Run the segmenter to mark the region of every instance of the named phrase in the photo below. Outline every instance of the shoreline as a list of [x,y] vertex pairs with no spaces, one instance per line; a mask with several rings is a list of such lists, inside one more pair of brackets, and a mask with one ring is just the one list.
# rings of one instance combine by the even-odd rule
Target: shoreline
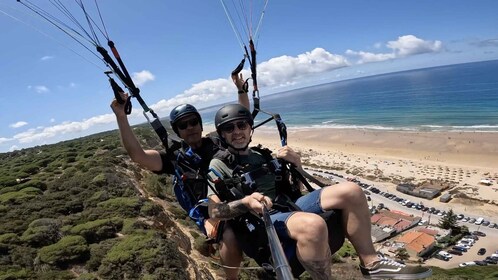
[[[498,133],[490,132],[438,132],[386,131],[359,129],[317,128],[294,128],[287,128],[289,146],[301,154],[304,165],[316,165],[366,178],[394,190],[398,181],[408,179],[415,183],[431,180],[438,180],[450,186],[443,193],[452,192],[454,198],[446,205],[457,210],[467,211],[468,206],[474,213],[492,216],[498,216]],[[251,145],[261,144],[275,151],[280,145],[279,137],[276,128],[262,127],[255,131]],[[489,179],[492,183],[489,187],[478,182],[483,179]],[[434,202],[439,200],[435,197]]]

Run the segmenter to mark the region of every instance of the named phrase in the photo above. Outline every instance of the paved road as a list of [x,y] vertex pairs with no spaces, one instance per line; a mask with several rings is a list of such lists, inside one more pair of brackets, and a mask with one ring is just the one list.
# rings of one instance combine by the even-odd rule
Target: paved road
[[[459,223],[467,226],[471,232],[477,230],[486,233],[486,237],[482,237],[466,252],[461,256],[455,256],[448,262],[436,259],[428,259],[425,264],[444,268],[451,268],[458,267],[458,264],[469,261],[481,260],[498,250],[498,229],[494,229],[487,227],[459,221]],[[371,201],[369,203],[372,207],[382,203],[391,210],[396,210],[401,211],[410,215],[418,216],[430,222],[431,225],[437,225],[441,216],[431,214],[415,209],[406,207],[381,195],[370,192]],[[388,191],[399,197],[418,203],[422,202],[426,207],[434,207],[442,211],[447,211],[451,208],[438,201],[433,201],[414,197],[393,190],[379,183],[361,179],[361,182],[372,185],[384,192]],[[327,178],[331,176],[330,174],[315,169],[307,171],[310,173],[316,173]],[[477,255],[478,248],[486,248],[487,252],[482,256]],[[463,215],[478,218],[479,216],[472,213],[470,208]],[[495,217],[490,217],[482,216],[485,220],[497,222]],[[334,180],[341,182],[346,180],[342,178],[333,176]],[[339,174],[340,172],[335,172]],[[344,176],[345,174],[340,174]]]

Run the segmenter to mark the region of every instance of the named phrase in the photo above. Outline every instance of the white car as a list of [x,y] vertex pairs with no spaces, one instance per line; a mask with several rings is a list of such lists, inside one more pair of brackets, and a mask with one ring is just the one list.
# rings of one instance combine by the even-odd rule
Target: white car
[[461,247],[466,249],[468,250],[472,247],[468,244],[460,243],[460,242],[455,245],[456,246]]
[[448,258],[452,258],[454,256],[445,251],[441,251],[437,253],[440,255]]
[[472,266],[476,265],[476,263],[472,261],[468,262],[460,263],[459,266],[460,267]]
[[475,240],[470,238],[463,238],[459,241],[462,243],[464,243],[472,245],[475,243]]

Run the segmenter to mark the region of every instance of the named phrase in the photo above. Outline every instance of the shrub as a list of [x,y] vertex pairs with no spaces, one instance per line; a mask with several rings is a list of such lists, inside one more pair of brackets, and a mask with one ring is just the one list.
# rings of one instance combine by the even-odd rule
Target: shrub
[[189,279],[185,269],[186,261],[178,250],[177,244],[169,239],[163,234],[156,232],[148,232],[150,233],[127,236],[119,243],[112,248],[103,260],[98,272],[98,275],[103,278],[118,279],[124,279],[125,277],[131,279],[138,279],[147,274],[155,275],[159,279]]
[[64,237],[56,243],[42,248],[39,250],[38,255],[40,262],[59,267],[64,268],[71,263],[84,260],[88,258],[89,249],[87,244],[84,238],[80,236],[67,236]]
[[30,223],[27,230],[21,235],[21,240],[35,247],[40,247],[55,243],[59,240],[60,236],[60,231],[61,224],[58,220],[47,218],[43,218],[34,221]]
[[79,235],[83,236],[88,243],[94,243],[103,240],[115,237],[116,233],[120,231],[123,225],[123,220],[119,218],[113,218],[109,219],[103,219],[89,222],[75,226],[70,230],[70,234],[75,235]]
[[162,207],[150,201],[146,201],[140,210],[140,214],[143,216],[154,216],[162,212]]
[[18,244],[20,243],[20,239],[17,234],[13,233],[7,233],[5,234],[1,234],[0,237],[0,243],[9,244]]
[[21,267],[32,269],[33,269],[34,261],[36,257],[37,253],[37,250],[33,248],[29,247],[20,246],[16,246],[10,250],[10,258],[13,265],[17,265]]
[[25,201],[29,200],[36,196],[36,195],[32,193],[20,192],[8,192],[10,193],[5,193],[1,195],[0,196],[0,203],[16,204],[20,204],[24,202]]
[[47,187],[45,183],[38,180],[32,180],[30,181],[25,183],[20,186],[23,188],[36,188],[42,191],[44,191],[48,188]]
[[119,240],[117,239],[109,239],[99,243],[93,244],[90,245],[90,258],[86,263],[85,267],[90,271],[97,271],[100,265],[101,265],[102,259],[106,256],[108,252],[113,246],[119,242]]
[[105,211],[105,212],[112,213],[119,215],[122,217],[132,217],[137,216],[143,203],[139,198],[135,197],[127,198],[129,197],[119,197],[117,198],[113,198],[103,202],[98,203],[97,206]]

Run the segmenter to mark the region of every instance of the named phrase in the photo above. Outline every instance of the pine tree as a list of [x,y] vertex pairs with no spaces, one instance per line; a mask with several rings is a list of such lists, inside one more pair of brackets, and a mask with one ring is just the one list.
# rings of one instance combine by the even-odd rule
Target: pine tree
[[439,227],[443,228],[444,229],[454,229],[458,226],[457,223],[457,217],[451,208],[446,214],[442,216],[439,222]]

